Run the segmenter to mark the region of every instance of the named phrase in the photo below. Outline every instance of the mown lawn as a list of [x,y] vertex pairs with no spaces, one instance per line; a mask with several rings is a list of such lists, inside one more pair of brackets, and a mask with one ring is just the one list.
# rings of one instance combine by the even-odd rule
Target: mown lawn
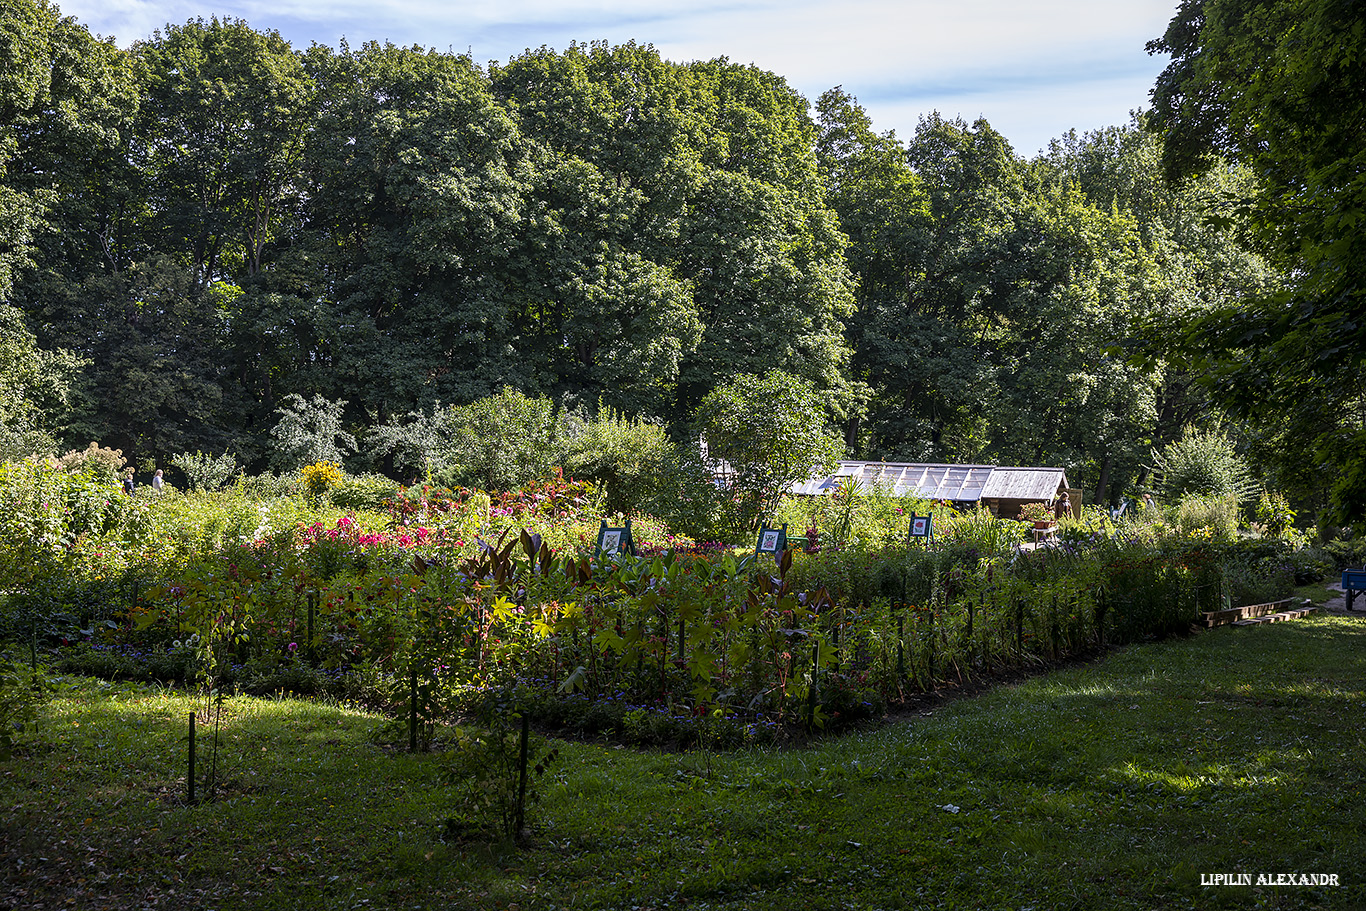
[[[562,756],[544,780],[529,848],[484,841],[448,845],[438,838],[454,796],[441,777],[443,754],[409,755],[370,738],[382,720],[364,712],[289,700],[229,700],[219,760],[226,791],[214,802],[189,807],[183,799],[186,716],[194,703],[178,692],[84,680],[68,683],[51,707],[39,740],[0,769],[1,908],[359,908],[744,908],[771,909],[982,908],[1087,909],[1366,908],[1366,621],[1338,616],[1209,633],[1117,651],[1100,660],[802,749],[688,754],[643,753],[610,745],[560,744]],[[1201,873],[1334,873],[1340,887],[1202,887]]]

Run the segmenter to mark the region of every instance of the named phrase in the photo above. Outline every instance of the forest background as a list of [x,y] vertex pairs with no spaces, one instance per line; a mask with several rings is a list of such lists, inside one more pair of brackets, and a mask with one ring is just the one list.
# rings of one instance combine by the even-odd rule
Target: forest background
[[[286,446],[291,426],[334,445],[349,467],[407,479],[430,470],[491,395],[522,409],[485,411],[492,423],[549,421],[571,433],[602,413],[664,428],[685,448],[695,438],[699,406],[712,392],[779,375],[820,397],[823,421],[853,458],[1063,466],[1092,503],[1114,502],[1146,485],[1154,451],[1194,430],[1226,434],[1268,484],[1344,525],[1366,514],[1366,412],[1360,289],[1361,81],[1352,62],[1363,32],[1348,3],[1186,3],[1153,49],[1174,58],[1154,92],[1154,110],[1125,125],[1056,139],[1045,154],[1026,161],[989,124],[924,116],[912,137],[877,132],[855,98],[834,87],[811,105],[778,75],[721,59],[675,65],[646,45],[546,47],[485,68],[462,55],[377,44],[299,49],[242,21],[187,21],[120,50],[43,0],[16,0],[0,20],[0,457],[104,443],[144,473],[181,453],[228,454],[254,471],[296,468],[318,454]],[[1269,53],[1288,64],[1250,80]]]

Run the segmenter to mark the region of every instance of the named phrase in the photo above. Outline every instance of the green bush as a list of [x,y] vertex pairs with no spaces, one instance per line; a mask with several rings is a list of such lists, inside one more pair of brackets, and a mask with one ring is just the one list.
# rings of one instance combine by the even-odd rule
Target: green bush
[[122,451],[101,447],[95,442],[91,442],[85,450],[72,450],[64,454],[57,463],[61,469],[70,473],[83,475],[94,481],[117,485],[126,462],[122,455]]
[[1152,456],[1158,473],[1160,489],[1164,498],[1170,501],[1178,501],[1190,496],[1220,500],[1231,496],[1239,504],[1255,494],[1257,489],[1247,465],[1234,449],[1232,442],[1220,431],[1198,431],[1188,428],[1183,439],[1170,443],[1160,452],[1154,450]]
[[1293,594],[1295,583],[1295,569],[1290,563],[1275,557],[1231,562],[1226,566],[1229,599],[1232,606],[1239,606],[1268,603],[1286,598]]
[[51,685],[42,669],[27,667],[6,656],[0,656],[0,762],[9,760],[18,741],[32,726],[35,730],[41,710],[51,693]]
[[185,475],[191,489],[209,491],[218,490],[228,485],[241,469],[236,457],[229,452],[225,452],[219,457],[197,451],[195,453],[183,452],[173,457],[171,464],[180,469]]
[[1351,568],[1366,568],[1366,537],[1341,538],[1323,543],[1322,551],[1332,562],[1333,570],[1340,571]]
[[1231,540],[1236,537],[1239,525],[1239,509],[1237,497],[1230,494],[1208,496],[1191,494],[1183,497],[1176,505],[1168,510],[1168,518],[1179,532],[1186,534],[1207,529],[1216,539]]
[[604,409],[593,419],[583,424],[568,445],[563,465],[565,474],[576,479],[591,481],[605,490],[604,508],[611,513],[629,514],[643,512],[664,515],[679,495],[679,455],[664,426],[641,419],[630,419],[611,409]]
[[1282,537],[1292,528],[1296,515],[1285,496],[1281,493],[1263,489],[1255,510],[1256,521],[1261,527],[1263,534],[1273,537]]
[[562,458],[562,423],[551,400],[545,397],[532,398],[506,386],[500,393],[451,410],[453,466],[441,472],[433,471],[434,479],[447,486],[474,486],[490,491],[513,490],[535,480],[547,477]]
[[697,428],[708,443],[710,458],[728,461],[733,472],[730,489],[741,506],[744,523],[752,527],[771,518],[782,496],[793,484],[808,480],[817,471],[832,471],[844,446],[839,437],[828,429],[824,400],[810,383],[776,370],[762,376],[740,375],[714,388],[699,404],[695,417]]
[[381,475],[373,474],[367,474],[358,476],[348,476],[330,491],[329,498],[333,505],[344,509],[380,511],[385,508],[385,502],[399,494],[402,489],[399,484]]

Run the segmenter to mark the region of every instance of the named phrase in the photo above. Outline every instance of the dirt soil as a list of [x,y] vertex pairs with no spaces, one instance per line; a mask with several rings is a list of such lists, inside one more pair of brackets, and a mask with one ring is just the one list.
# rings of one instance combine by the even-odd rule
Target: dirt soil
[[1326,587],[1336,593],[1334,597],[1320,607],[1326,613],[1357,617],[1366,619],[1366,594],[1358,594],[1354,602],[1354,610],[1348,611],[1346,607],[1346,598],[1342,588],[1340,582],[1329,582]]

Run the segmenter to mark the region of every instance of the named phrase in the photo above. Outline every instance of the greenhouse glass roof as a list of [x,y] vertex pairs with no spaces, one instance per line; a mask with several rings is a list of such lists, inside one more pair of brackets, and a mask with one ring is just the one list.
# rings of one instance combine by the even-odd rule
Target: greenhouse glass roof
[[[847,478],[869,486],[883,486],[896,495],[974,503],[986,497],[1010,496],[1018,490],[1027,498],[1053,499],[1060,486],[1066,486],[1065,473],[1059,468],[1000,468],[989,465],[964,465],[843,461],[834,473],[793,485],[791,493],[815,496],[831,493]],[[1004,485],[1000,482],[1007,477],[1012,482]],[[999,476],[993,486],[993,475]],[[1021,487],[1029,488],[1027,494]]]

